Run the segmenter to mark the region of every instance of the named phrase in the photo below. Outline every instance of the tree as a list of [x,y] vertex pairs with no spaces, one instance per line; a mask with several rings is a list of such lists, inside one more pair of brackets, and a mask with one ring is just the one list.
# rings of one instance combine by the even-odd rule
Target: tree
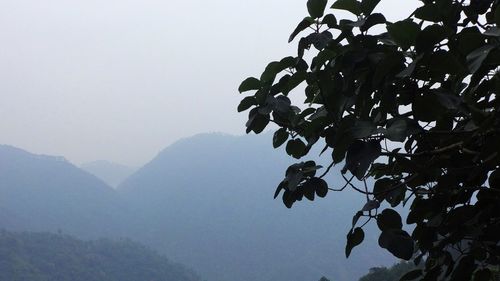
[[[420,6],[406,18],[393,22],[387,21],[383,14],[374,12],[380,0],[338,0],[328,5],[327,0],[307,0],[308,14],[290,35],[290,43],[300,34],[297,55],[269,63],[259,78],[249,77],[239,87],[239,93],[252,91],[252,95],[242,98],[238,112],[249,110],[247,132],[261,133],[271,122],[277,126],[273,139],[274,148],[286,144],[286,153],[301,161],[287,168],[283,181],[276,188],[275,198],[281,194],[284,203],[289,209],[297,201],[326,196],[328,192],[354,189],[367,198],[366,206],[354,215],[352,229],[347,235],[346,256],[363,241],[364,233],[360,219],[374,220],[380,229],[379,245],[403,260],[425,261],[424,269],[408,273],[402,280],[410,280],[422,277],[426,280],[472,280],[488,280],[491,268],[498,266],[500,253],[500,124],[498,92],[500,88],[500,5],[498,0],[422,0]],[[314,145],[323,147],[322,153],[331,154],[331,163],[326,169],[306,159]],[[324,177],[334,165],[342,165],[343,186],[329,186]],[[393,208],[402,205],[409,211],[405,221],[413,227],[412,235],[403,230],[403,220],[398,212],[390,208],[382,209],[387,203]],[[353,15],[340,19],[330,11],[343,10]],[[305,102],[293,105],[290,98],[293,93]],[[373,186],[367,179],[375,180]]]
[[360,281],[398,281],[402,276],[408,272],[417,268],[413,263],[405,262],[401,262],[394,265],[389,268],[383,267],[379,267],[371,268],[367,274],[358,280]]

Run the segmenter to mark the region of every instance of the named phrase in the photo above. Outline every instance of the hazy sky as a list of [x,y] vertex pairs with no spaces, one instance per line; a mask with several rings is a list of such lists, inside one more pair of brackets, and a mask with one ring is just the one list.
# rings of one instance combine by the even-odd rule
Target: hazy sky
[[[258,76],[268,62],[295,53],[295,46],[287,43],[288,35],[307,12],[304,0],[195,0],[189,1],[147,0],[0,0],[0,143],[13,145],[37,153],[61,155],[77,164],[98,159],[104,159],[135,166],[141,165],[165,147],[180,138],[203,132],[222,132],[243,135],[246,114],[236,114],[239,97],[236,90],[241,80],[252,75]],[[399,15],[407,16],[418,1],[382,0],[381,10],[394,20]]]

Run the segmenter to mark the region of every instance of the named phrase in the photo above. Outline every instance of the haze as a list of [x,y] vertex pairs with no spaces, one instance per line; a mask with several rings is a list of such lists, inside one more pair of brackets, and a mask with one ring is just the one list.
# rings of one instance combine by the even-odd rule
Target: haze
[[[131,0],[110,1],[91,0],[0,0],[0,7],[0,118],[0,143],[11,144],[38,153],[62,155],[76,163],[105,159],[133,166],[141,165],[163,148],[178,139],[202,132],[218,131],[235,134],[243,134],[246,114],[237,114],[235,109],[239,100],[236,90],[240,81],[247,76],[258,75],[269,61],[294,53],[294,46],[286,43],[289,33],[307,12],[304,0],[248,0],[180,1]],[[399,0],[383,1],[379,9],[391,19],[408,13],[413,8]]]

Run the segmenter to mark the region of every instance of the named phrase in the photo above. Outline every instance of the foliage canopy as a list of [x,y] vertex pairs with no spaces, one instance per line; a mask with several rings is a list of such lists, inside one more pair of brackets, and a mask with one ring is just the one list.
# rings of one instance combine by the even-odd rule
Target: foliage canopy
[[[421,5],[406,18],[390,23],[382,13],[374,12],[380,0],[338,0],[329,5],[327,0],[307,0],[308,15],[300,22],[290,36],[289,43],[297,39],[297,56],[290,56],[270,63],[259,78],[251,77],[243,81],[239,88],[240,93],[252,91],[253,95],[243,97],[237,111],[249,110],[247,132],[261,133],[271,122],[278,126],[273,138],[274,148],[286,144],[286,152],[297,160],[308,156],[313,145],[321,145],[324,153],[331,154],[331,165],[324,169],[313,161],[302,161],[289,167],[275,194],[275,198],[281,194],[284,203],[289,209],[297,201],[327,196],[328,191],[340,191],[351,188],[365,195],[368,203],[354,216],[351,230],[347,235],[346,256],[365,239],[360,219],[375,220],[380,230],[379,244],[395,256],[405,260],[425,261],[424,269],[408,273],[401,280],[472,280],[489,280],[491,268],[499,265],[500,251],[500,124],[498,92],[500,88],[500,0],[421,0]],[[345,186],[331,187],[323,178],[336,164],[343,165],[341,176],[345,181]],[[394,207],[402,205],[409,210],[405,223],[414,225],[411,235],[403,229],[403,220],[398,212],[391,208],[383,209],[384,203]],[[290,98],[292,92],[303,92],[303,104],[293,104]],[[339,9],[351,15],[337,19]],[[373,185],[366,182],[369,177],[376,181]]]

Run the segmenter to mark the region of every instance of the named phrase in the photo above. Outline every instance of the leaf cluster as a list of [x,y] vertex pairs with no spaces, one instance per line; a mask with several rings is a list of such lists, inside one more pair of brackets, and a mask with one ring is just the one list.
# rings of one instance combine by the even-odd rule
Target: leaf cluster
[[[238,91],[254,93],[242,99],[238,111],[250,110],[246,132],[261,133],[271,122],[278,127],[273,139],[274,148],[286,144],[286,153],[299,160],[309,155],[312,147],[320,144],[323,152],[331,155],[331,164],[321,176],[314,175],[321,168],[311,161],[303,162],[290,166],[274,197],[283,192],[283,200],[287,208],[304,196],[313,201],[315,192],[326,195],[325,189],[339,191],[349,187],[365,195],[368,204],[353,217],[353,227],[347,236],[346,256],[364,239],[364,232],[357,222],[360,217],[376,220],[381,231],[379,245],[398,257],[425,263],[424,270],[407,276],[405,280],[472,280],[487,280],[491,266],[498,266],[500,262],[500,101],[497,94],[500,89],[500,0],[422,0],[420,6],[406,18],[391,23],[376,10],[380,0],[338,0],[329,5],[326,0],[307,0],[308,15],[300,22],[289,38],[290,42],[297,40],[297,55],[269,63],[259,78],[248,78],[241,85]],[[343,165],[342,175],[346,185],[337,189],[329,187],[323,179],[333,165]],[[378,214],[380,206],[386,203],[394,207],[403,205],[410,211],[405,222],[414,226],[410,235],[402,229],[402,219],[396,211],[387,209]],[[293,105],[289,97],[296,93],[303,103]],[[335,15],[339,9],[351,14],[341,20]],[[365,183],[363,189],[353,183],[353,178]],[[368,186],[366,178],[374,178],[374,186]]]

